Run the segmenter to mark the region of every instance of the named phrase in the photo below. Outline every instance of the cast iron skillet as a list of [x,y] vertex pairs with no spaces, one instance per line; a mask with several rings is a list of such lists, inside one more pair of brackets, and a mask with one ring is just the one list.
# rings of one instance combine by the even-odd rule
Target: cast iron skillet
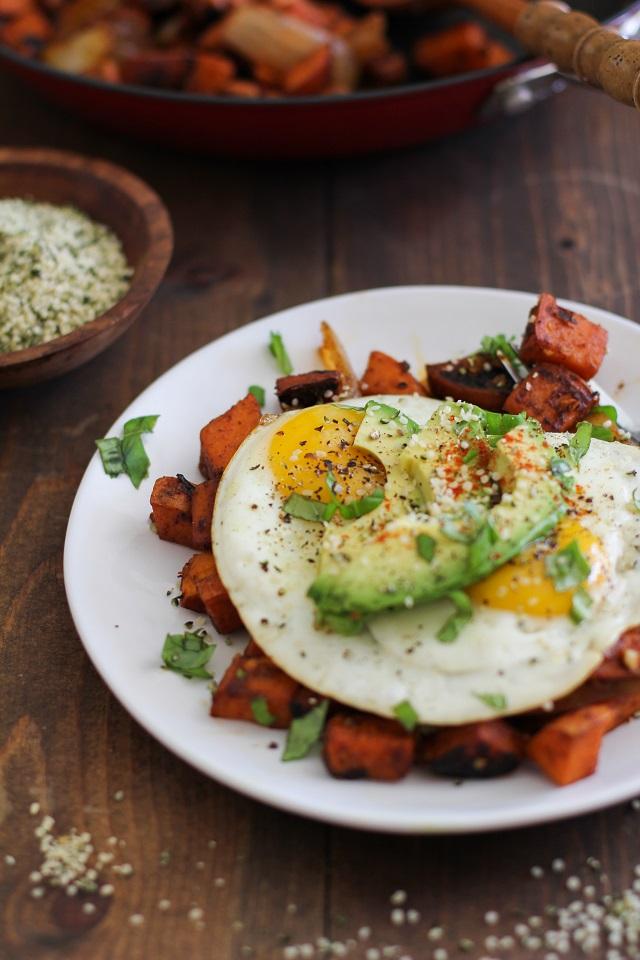
[[[494,95],[496,88],[504,79],[529,71],[535,61],[521,59],[513,65],[437,80],[417,80],[405,85],[381,90],[356,92],[350,95],[276,99],[231,98],[164,91],[107,83],[93,79],[69,75],[0,47],[0,66],[15,73],[52,103],[59,104],[82,118],[120,134],[191,152],[259,157],[321,157],[353,155],[408,146],[448,135],[477,123],[489,113],[500,113],[504,101]],[[615,0],[584,0],[578,7],[604,22],[618,27],[640,9],[640,0],[625,6]],[[424,31],[425,23],[409,15],[396,17],[396,29],[405,34],[405,39]],[[549,79],[553,76],[550,69],[537,70]],[[457,14],[447,13],[439,15],[449,19]],[[507,101],[512,105],[518,102],[517,96]],[[434,25],[433,13],[427,23]]]

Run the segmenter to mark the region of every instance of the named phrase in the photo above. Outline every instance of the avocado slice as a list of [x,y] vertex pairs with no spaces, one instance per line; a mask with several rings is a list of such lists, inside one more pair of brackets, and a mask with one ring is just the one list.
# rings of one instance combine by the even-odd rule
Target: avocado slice
[[[433,601],[478,581],[521,552],[523,548],[553,530],[566,509],[561,485],[550,469],[551,451],[538,424],[530,420],[519,421],[503,435],[488,432],[495,420],[487,421],[478,408],[450,403],[441,405],[424,428],[399,444],[396,433],[388,438],[395,445],[396,463],[385,457],[388,474],[385,505],[346,526],[328,528],[321,547],[318,574],[309,591],[318,611],[318,622],[344,634],[358,633],[368,616],[387,610]],[[366,415],[355,442],[370,450],[372,426]],[[373,424],[374,441],[379,444],[378,429]]]

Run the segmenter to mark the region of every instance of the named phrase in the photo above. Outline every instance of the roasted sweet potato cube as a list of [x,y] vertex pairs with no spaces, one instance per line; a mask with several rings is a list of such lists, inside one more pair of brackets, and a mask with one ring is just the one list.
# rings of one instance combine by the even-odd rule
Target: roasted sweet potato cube
[[210,553],[197,553],[189,559],[180,572],[181,590],[180,605],[196,612],[205,613],[205,607],[198,590],[198,581],[210,575],[215,569],[215,563],[213,557]]
[[360,388],[362,395],[367,396],[382,394],[417,394],[425,396],[427,392],[424,386],[409,372],[410,368],[406,361],[399,361],[380,351],[374,351],[370,354],[367,367],[360,382]]
[[241,444],[258,424],[260,419],[260,408],[257,399],[249,392],[245,397],[224,413],[210,421],[200,432],[201,451],[200,468],[204,476],[210,479],[218,479]]
[[25,56],[34,56],[40,52],[51,35],[53,29],[48,19],[36,10],[22,16],[6,24],[0,31],[0,41]]
[[227,635],[241,629],[243,625],[238,612],[232,602],[226,589],[219,576],[214,562],[212,571],[204,577],[197,579],[197,589],[207,614],[210,618],[217,632],[223,635]]
[[475,404],[487,410],[501,412],[506,399],[513,388],[513,382],[500,361],[488,354],[479,353],[462,359],[445,363],[427,365],[428,384],[432,396],[443,399],[450,398]]
[[193,66],[185,83],[185,89],[191,92],[207,94],[213,94],[221,92],[233,78],[236,72],[235,63],[229,58],[219,53],[197,53]]
[[243,654],[235,656],[213,695],[211,710],[211,716],[256,722],[253,705],[255,700],[264,700],[273,719],[272,728],[287,728],[293,719],[292,710],[292,703],[299,684],[285,673],[265,656],[252,657]]
[[564,366],[584,379],[589,379],[596,375],[607,351],[608,333],[604,328],[576,312],[560,307],[551,294],[543,293],[531,313],[520,350],[520,356],[525,363],[532,364],[547,362]]
[[403,778],[408,772],[413,762],[415,751],[415,738],[396,721],[367,714],[355,713],[336,713],[328,722],[325,729],[323,755],[325,763],[332,776],[345,779],[356,779],[365,778],[383,781],[395,781]]
[[419,749],[419,758],[436,774],[456,778],[488,778],[503,775],[516,768],[524,754],[524,742],[522,736],[505,721],[497,719],[441,729],[426,736]]
[[422,36],[415,44],[413,51],[414,62],[419,69],[436,76],[446,76],[484,68],[490,39],[486,31],[479,23],[468,21]]
[[34,0],[0,0],[0,21],[12,20],[20,18],[32,12],[36,9]]
[[578,423],[586,418],[594,405],[598,402],[598,395],[576,374],[566,368],[549,363],[541,363],[528,376],[519,382],[507,398],[503,408],[505,412],[514,413],[524,412],[529,416],[539,421],[545,431],[557,432],[572,431]]
[[526,753],[554,783],[562,786],[575,782],[592,774],[596,769],[603,736],[632,716],[640,709],[640,693],[626,695],[563,714],[546,725],[529,740]]
[[634,676],[640,676],[640,626],[635,626],[625,631],[611,648],[606,652],[604,660],[592,675],[593,679],[604,680],[622,680]]
[[317,404],[330,403],[342,394],[342,378],[338,371],[325,370],[327,371],[311,371],[307,373],[281,377],[276,380],[276,392],[283,410],[308,407]]
[[162,539],[189,547],[193,547],[192,518],[192,497],[194,486],[181,475],[174,477],[160,477],[155,481],[150,500],[152,512],[151,517],[158,535]]
[[201,550],[211,549],[211,525],[216,493],[219,480],[207,480],[195,485],[193,491],[191,501],[192,531],[192,540],[194,548]]

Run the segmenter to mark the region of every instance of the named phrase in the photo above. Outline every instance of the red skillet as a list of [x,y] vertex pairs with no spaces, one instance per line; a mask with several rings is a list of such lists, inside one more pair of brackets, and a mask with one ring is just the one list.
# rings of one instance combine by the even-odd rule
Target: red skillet
[[[234,99],[111,85],[97,80],[69,75],[0,48],[0,63],[25,80],[49,100],[64,107],[83,118],[121,134],[188,151],[258,157],[320,157],[349,155],[404,147],[451,134],[479,122],[493,90],[506,78],[530,69],[533,62],[381,90],[359,92],[346,96],[329,96],[276,100]],[[611,26],[619,27],[640,11],[640,0],[621,11],[609,8],[600,1],[598,11]]]

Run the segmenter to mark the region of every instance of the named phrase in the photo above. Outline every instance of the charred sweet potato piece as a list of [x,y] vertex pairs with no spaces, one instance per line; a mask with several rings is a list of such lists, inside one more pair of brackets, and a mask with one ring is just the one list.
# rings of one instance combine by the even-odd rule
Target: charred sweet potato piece
[[409,771],[415,755],[415,738],[396,721],[367,714],[351,713],[336,713],[328,722],[325,729],[323,755],[325,763],[332,776],[345,779],[356,779],[365,778],[383,781],[394,781],[402,779]]
[[432,396],[443,399],[450,398],[475,404],[487,410],[501,412],[505,401],[513,387],[513,382],[499,359],[488,354],[479,353],[462,359],[445,363],[426,365],[429,388]]
[[218,483],[218,480],[207,480],[194,486],[191,501],[192,533],[192,542],[195,549],[202,550],[211,549],[211,529],[212,517]]
[[516,768],[524,754],[524,741],[522,735],[502,719],[467,724],[439,730],[426,737],[419,751],[420,760],[428,765],[433,772],[440,775],[457,778],[488,778],[503,775]]
[[357,378],[342,344],[333,329],[327,322],[323,321],[321,325],[322,341],[318,351],[323,368],[329,370],[337,370],[342,376],[344,397],[351,397],[360,395],[359,382]]
[[270,726],[277,728],[287,728],[293,719],[292,706],[299,684],[285,673],[264,655],[255,657],[242,654],[234,658],[213,695],[210,715],[217,717],[256,722],[253,705],[254,700],[263,699],[274,720]]
[[260,407],[254,395],[249,392],[245,397],[224,413],[210,421],[200,432],[201,451],[200,468],[204,476],[210,479],[218,479],[234,454],[244,440],[258,424],[260,419]]
[[531,364],[546,362],[558,364],[567,368],[584,379],[589,379],[595,375],[600,367],[607,350],[608,334],[604,328],[580,314],[559,306],[552,294],[542,293],[536,306],[532,309],[520,351],[523,362]]
[[413,48],[413,56],[416,66],[421,70],[436,76],[446,76],[484,68],[488,65],[488,59],[494,55],[491,51],[492,42],[487,32],[479,23],[468,21],[426,35],[418,39]]
[[167,50],[147,49],[122,57],[120,64],[123,83],[140,86],[148,86],[163,89],[177,89],[181,88],[190,69],[193,58],[191,52],[185,48],[176,48]]
[[201,613],[206,611],[198,590],[198,581],[210,574],[215,567],[213,555],[205,553],[197,553],[189,559],[180,572],[181,588],[180,606]]
[[151,509],[151,519],[155,526],[158,536],[162,539],[190,547],[194,546],[192,530],[192,497],[194,486],[180,474],[175,477],[160,477],[155,482],[150,499]]
[[362,395],[367,396],[381,394],[418,394],[426,397],[427,392],[425,387],[409,372],[409,364],[405,361],[399,361],[380,351],[371,351],[367,367],[360,382],[360,388]]
[[549,778],[559,785],[568,785],[592,774],[596,769],[603,736],[629,718],[640,709],[640,694],[629,694],[563,714],[546,725],[528,741],[527,754]]
[[566,368],[549,363],[537,364],[529,376],[520,381],[506,399],[503,408],[505,412],[516,413],[523,411],[529,416],[539,421],[545,431],[557,432],[572,431],[580,420],[584,420],[598,400],[598,395],[576,374]]
[[308,407],[316,404],[329,403],[342,393],[342,378],[338,371],[327,370],[325,371],[312,371],[302,374],[281,377],[276,380],[276,392],[283,410]]
[[185,84],[185,89],[191,92],[207,94],[220,93],[233,78],[236,72],[235,64],[230,58],[217,53],[198,53]]
[[606,653],[603,661],[593,674],[593,678],[600,680],[620,680],[640,675],[640,626],[635,626],[624,632],[617,641]]
[[40,52],[51,35],[52,31],[51,25],[47,18],[37,11],[32,11],[6,24],[0,31],[0,41],[25,56],[34,56]]

